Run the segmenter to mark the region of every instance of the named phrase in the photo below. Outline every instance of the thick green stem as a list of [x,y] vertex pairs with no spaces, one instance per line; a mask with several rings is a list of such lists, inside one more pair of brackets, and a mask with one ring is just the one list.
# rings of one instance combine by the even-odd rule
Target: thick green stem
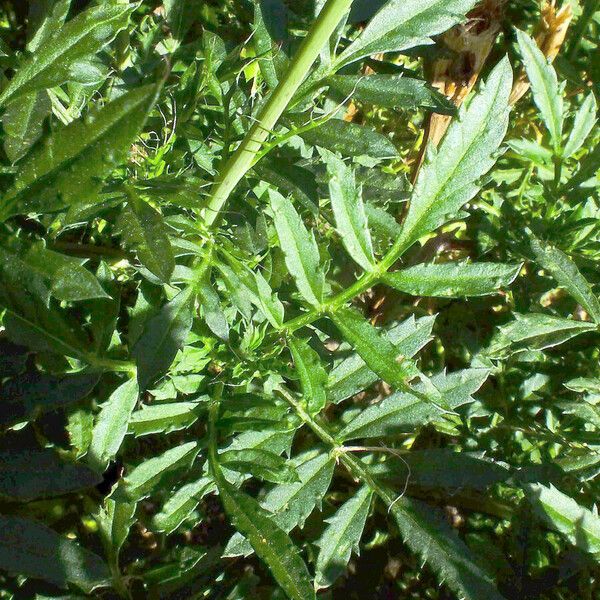
[[230,159],[226,163],[212,189],[209,203],[203,214],[204,223],[209,226],[214,223],[233,190],[251,167],[258,152],[309,72],[314,62],[344,15],[349,10],[352,0],[328,0],[298,51],[286,73],[260,112],[255,123]]

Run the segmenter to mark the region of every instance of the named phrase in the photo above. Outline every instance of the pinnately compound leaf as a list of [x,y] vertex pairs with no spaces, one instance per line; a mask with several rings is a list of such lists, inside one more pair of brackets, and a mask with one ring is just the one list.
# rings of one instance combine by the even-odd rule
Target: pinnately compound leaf
[[319,589],[331,586],[335,581],[345,570],[352,552],[358,552],[358,547],[369,511],[373,493],[367,485],[360,489],[345,503],[339,509],[328,521],[328,526],[317,543],[320,548],[316,563],[315,586]]
[[217,450],[213,447],[209,453],[210,466],[225,510],[237,530],[247,538],[257,554],[268,566],[274,578],[291,600],[310,600],[316,597],[307,568],[298,551],[286,532],[274,522],[272,516],[253,498],[238,490],[227,481],[217,461]]
[[140,390],[136,379],[132,378],[117,389],[102,406],[93,430],[92,441],[88,452],[91,463],[103,470],[110,460],[114,458],[119,450],[127,432],[130,419],[138,400]]
[[[338,403],[363,390],[377,381],[379,377],[370,369],[357,352],[349,356],[339,363],[329,374],[327,385],[327,392],[330,402]],[[414,357],[432,339],[431,332],[436,316],[428,316],[416,320],[411,317],[389,329],[382,332],[392,343],[397,348],[398,354],[410,359]]]
[[385,283],[398,290],[415,296],[434,297],[458,297],[483,296],[498,293],[501,289],[509,286],[515,280],[522,266],[494,263],[445,263],[443,264],[421,264],[388,274],[384,278]]
[[117,231],[121,234],[124,245],[135,252],[140,262],[145,267],[163,283],[169,283],[175,264],[174,253],[169,239],[166,225],[162,216],[157,210],[131,192],[126,205],[121,214],[117,223]]
[[58,129],[32,151],[18,173],[14,185],[6,194],[0,208],[0,222],[11,216],[33,212],[50,213],[94,197],[102,186],[102,179],[125,159],[132,143],[143,126],[158,97],[161,88],[161,84],[145,86],[131,91],[100,108],[92,110],[85,118]]
[[553,275],[556,280],[589,314],[596,323],[600,325],[600,302],[592,290],[590,285],[580,272],[575,263],[563,252],[557,248],[540,241],[531,231],[527,230],[530,240],[531,248],[539,264]]
[[444,114],[452,114],[456,113],[456,107],[451,101],[431,87],[427,82],[402,75],[374,74],[368,76],[362,75],[335,75],[327,78],[326,83],[334,90],[346,96],[358,101],[392,109],[415,109],[420,107],[432,109],[437,113]]
[[535,42],[527,33],[517,29],[517,38],[525,69],[530,82],[534,101],[540,111],[543,120],[551,136],[555,150],[560,149],[562,143],[563,109],[562,92],[559,87],[556,72]]
[[33,579],[41,579],[63,588],[70,583],[89,594],[96,588],[109,585],[110,575],[108,568],[100,557],[70,539],[61,536],[45,526],[35,521],[15,516],[0,516],[0,529],[3,533],[0,537],[0,569],[13,573],[18,573]]
[[193,318],[194,294],[191,285],[177,294],[171,301],[164,305],[158,314],[148,321],[142,334],[135,345],[133,352],[137,362],[138,370],[138,378],[141,390],[145,390],[154,379],[163,374],[170,366],[179,350],[183,345],[191,329]]
[[575,115],[573,126],[570,134],[565,146],[563,154],[564,158],[569,158],[580,149],[588,137],[596,122],[596,116],[597,104],[594,94],[590,92]]
[[0,96],[0,106],[21,95],[45,88],[50,88],[71,81],[78,81],[81,63],[94,56],[124,28],[134,7],[133,4],[120,4],[102,3],[82,13],[68,22],[59,32],[55,32],[41,43],[32,56],[23,62]]
[[504,137],[508,124],[509,107],[508,100],[512,84],[512,72],[508,59],[504,58],[491,72],[483,88],[460,113],[458,119],[451,124],[438,150],[429,145],[424,165],[419,173],[412,195],[408,212],[402,227],[402,233],[395,245],[403,251],[412,245],[415,241],[443,224],[479,191],[478,181],[495,163],[495,155]]
[[337,68],[370,55],[387,52],[397,52],[420,45],[432,44],[431,37],[443,32],[463,20],[466,14],[475,4],[476,0],[416,0],[409,2],[402,0],[389,0],[370,21],[357,38],[338,58],[336,64]]
[[295,280],[301,294],[309,303],[318,306],[321,302],[323,294],[324,277],[320,262],[319,251],[313,233],[308,232],[303,222],[290,201],[277,192],[271,190],[269,194],[274,216],[275,225],[279,239],[280,245],[284,253],[288,269]]
[[336,222],[337,230],[349,255],[366,271],[372,270],[375,264],[375,260],[360,186],[357,184],[354,171],[337,156],[328,150],[322,149],[320,153],[327,166],[329,185],[330,199]]
[[574,500],[550,484],[550,488],[537,483],[525,485],[525,491],[528,499],[541,519],[551,528],[565,535],[571,544],[586,552],[600,558],[600,518],[590,510],[581,506]]
[[308,412],[312,415],[318,414],[325,406],[326,402],[326,396],[325,385],[327,382],[327,374],[324,368],[321,364],[319,356],[309,345],[307,340],[289,337],[288,342],[294,361],[294,364],[300,380],[304,403]]
[[356,310],[343,308],[332,313],[331,318],[346,340],[353,346],[369,368],[390,385],[398,389],[408,390],[408,382],[418,376],[419,372],[414,362],[402,356],[394,344],[360,314]]

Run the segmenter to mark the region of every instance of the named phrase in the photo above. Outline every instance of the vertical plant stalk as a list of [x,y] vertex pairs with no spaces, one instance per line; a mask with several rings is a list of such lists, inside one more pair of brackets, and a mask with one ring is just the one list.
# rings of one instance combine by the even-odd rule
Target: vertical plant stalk
[[211,191],[209,203],[203,212],[203,223],[209,227],[215,222],[233,190],[251,167],[257,154],[296,92],[306,77],[315,60],[341,20],[350,7],[352,0],[328,0],[300,47],[287,71],[260,112],[256,121],[234,153],[223,167]]

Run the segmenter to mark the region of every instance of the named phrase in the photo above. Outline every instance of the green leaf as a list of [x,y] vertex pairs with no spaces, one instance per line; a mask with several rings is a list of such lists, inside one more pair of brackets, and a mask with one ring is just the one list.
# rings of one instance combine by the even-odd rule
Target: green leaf
[[563,157],[568,158],[574,155],[582,146],[592,130],[596,122],[596,114],[597,106],[594,94],[590,92],[575,115],[574,123],[563,151]]
[[264,80],[270,88],[275,88],[278,83],[278,77],[273,58],[274,52],[274,44],[268,29],[267,22],[268,15],[266,15],[264,4],[261,0],[254,0],[253,38],[252,38],[256,55],[259,56],[259,64]]
[[212,436],[209,454],[210,467],[224,508],[236,529],[247,538],[258,556],[265,562],[274,578],[288,596],[295,600],[316,599],[307,568],[287,533],[274,522],[271,514],[261,507],[257,501],[238,490],[227,481],[218,462],[214,433],[214,422],[212,422]]
[[319,211],[318,204],[319,197],[317,183],[313,173],[309,170],[290,163],[285,157],[281,157],[270,154],[261,159],[253,168],[262,181],[266,181],[286,195],[290,195],[293,199],[301,204],[308,211],[317,216]]
[[[380,402],[365,409],[341,430],[337,436],[339,440],[345,441],[351,439],[379,437],[395,434],[399,432],[411,432],[417,427],[421,427],[430,422],[441,418],[448,411],[408,393],[397,392],[386,398]],[[490,373],[487,369],[468,369],[447,375],[440,374],[433,377],[432,382],[443,396],[450,410],[473,401],[471,394],[475,393],[484,383]]]
[[140,390],[136,379],[130,379],[115,390],[102,406],[100,412],[97,417],[92,436],[92,442],[89,448],[88,453],[91,464],[103,470],[107,465],[117,454],[127,433],[129,421],[138,401]]
[[47,249],[40,244],[34,244],[27,252],[23,259],[31,269],[35,270],[41,276],[48,279],[51,295],[58,300],[70,302],[78,302],[99,299],[110,299],[110,296],[106,293],[96,277],[82,265],[82,261]]
[[94,57],[102,48],[112,41],[118,32],[126,27],[131,13],[136,6],[132,4],[116,4],[103,3],[80,14],[68,22],[61,30],[48,37],[36,48],[34,53],[20,65],[15,75],[0,95],[0,105],[6,104],[7,101],[40,89],[58,86],[70,81],[80,81],[90,57]]
[[161,433],[165,434],[185,429],[197,421],[200,413],[207,409],[202,403],[194,402],[170,402],[162,404],[152,404],[144,407],[140,410],[133,412],[129,421],[128,432],[133,434],[137,437],[145,435]]
[[335,65],[337,70],[342,66],[368,56],[386,52],[398,52],[421,45],[432,44],[432,37],[445,31],[463,20],[466,14],[476,4],[475,0],[416,0],[408,3],[403,0],[389,0],[369,22],[356,39],[338,58]]
[[455,114],[456,106],[447,98],[438,92],[425,81],[407,77],[403,75],[379,74],[366,75],[336,75],[328,77],[325,82],[332,89],[347,97],[358,101],[392,109],[405,109],[428,108],[439,114]]
[[600,519],[597,514],[581,506],[574,500],[561,492],[553,486],[547,487],[540,483],[524,485],[524,489],[527,497],[534,508],[538,516],[552,529],[566,536],[570,543],[578,548],[600,558]]
[[554,148],[557,154],[562,145],[563,109],[562,91],[559,86],[556,72],[532,38],[526,33],[517,29],[517,37],[519,48],[527,75],[530,82],[534,101],[540,111],[543,120],[551,136]]
[[90,313],[90,328],[94,342],[92,351],[99,356],[105,353],[110,347],[117,327],[120,314],[121,304],[121,289],[110,267],[103,260],[99,266],[96,273],[96,277],[103,289],[107,291],[109,296],[93,300],[87,303]]
[[13,501],[24,502],[57,496],[74,492],[95,486],[101,481],[101,477],[96,473],[83,465],[62,460],[55,452],[49,449],[30,449],[20,447],[0,452],[0,497]]
[[377,159],[390,159],[398,156],[398,151],[392,142],[384,135],[371,128],[348,122],[336,118],[332,118],[314,128],[299,134],[305,141],[312,145],[327,149],[333,152],[338,152],[345,156],[354,157],[367,156]]
[[283,324],[284,318],[284,306],[278,298],[273,292],[269,284],[261,273],[257,271],[253,273],[255,284],[257,302],[254,302],[275,329],[280,329]]
[[484,350],[484,355],[495,358],[500,358],[516,352],[521,352],[525,350],[544,350],[561,344],[581,334],[597,329],[595,324],[581,321],[559,318],[537,313],[522,315],[518,313],[514,313],[515,320],[504,326],[500,327],[498,331],[494,336],[488,348]]
[[445,519],[426,504],[418,500],[402,496],[394,501],[390,508],[403,539],[409,548],[423,559],[444,583],[460,597],[469,600],[505,600],[494,584],[490,575],[481,568],[469,549],[450,526]]
[[198,286],[198,296],[202,311],[202,316],[210,330],[219,338],[225,341],[229,341],[229,325],[220,305],[219,297],[215,290],[207,283],[203,283]]
[[230,450],[226,450],[219,455],[219,461],[225,468],[246,474],[250,474],[258,478],[275,483],[291,483],[299,480],[298,476],[295,470],[287,463],[286,459],[268,450],[253,448],[254,449]]
[[189,286],[177,294],[171,301],[164,305],[158,313],[146,323],[142,334],[137,341],[133,351],[138,367],[138,379],[141,390],[146,390],[153,381],[167,371],[179,350],[183,345],[192,327],[194,303],[194,290]]
[[508,287],[517,277],[522,265],[514,265],[495,263],[446,263],[444,264],[421,264],[388,274],[384,278],[384,282],[398,290],[414,296],[437,297],[448,297],[453,298],[462,297],[491,295],[499,292],[501,288]]
[[421,376],[414,362],[401,355],[395,345],[376,328],[372,325],[357,311],[353,309],[343,308],[331,313],[330,317],[343,336],[354,348],[370,369],[391,386],[398,389],[409,390],[408,381]]
[[303,398],[303,402],[309,414],[316,415],[325,407],[327,398],[325,388],[328,377],[317,352],[310,347],[307,340],[289,337],[288,342],[294,361],[294,365],[300,379]]
[[569,180],[566,186],[566,190],[576,190],[581,187],[585,189],[589,184],[585,182],[591,181],[594,186],[596,181],[595,177],[597,172],[600,168],[600,144],[596,144],[593,149],[581,159],[578,170]]
[[40,44],[48,39],[63,27],[70,9],[71,0],[36,0],[29,5],[27,35],[28,39],[27,48],[28,52],[34,52],[39,48]]
[[166,17],[170,27],[173,37],[181,43],[186,33],[193,24],[198,13],[195,4],[192,0],[164,0],[163,4],[165,9]]
[[123,481],[123,491],[126,498],[131,501],[139,501],[152,493],[152,492],[168,474],[190,466],[193,462],[200,449],[197,442],[189,442],[170,449],[159,456],[147,459],[132,470]]
[[43,131],[43,122],[50,115],[51,103],[48,94],[44,91],[31,93],[14,101],[9,102],[2,117],[2,123],[5,135],[4,144],[4,149],[9,160],[14,163],[24,156],[42,135]]
[[152,520],[153,528],[157,531],[169,534],[176,530],[181,524],[196,508],[202,498],[214,489],[214,484],[211,478],[203,477],[195,481],[187,484],[177,490],[167,501],[163,506],[161,511],[154,516]]
[[324,275],[320,263],[319,251],[314,236],[314,232],[309,233],[304,224],[291,202],[276,191],[270,190],[269,195],[271,204],[274,214],[274,220],[281,248],[284,253],[286,264],[290,273],[295,280],[299,291],[308,302],[316,306],[320,305],[323,295]]
[[552,163],[552,159],[553,155],[552,151],[536,142],[536,141],[524,139],[515,139],[507,141],[507,146],[521,157],[538,165],[544,167],[549,167]]
[[52,308],[48,309],[40,303],[34,303],[30,301],[27,305],[15,308],[8,306],[8,311],[3,319],[3,324],[10,339],[37,352],[48,352],[80,359],[86,359],[86,336],[85,331],[73,325],[71,321],[66,319],[64,314]]
[[124,245],[136,254],[141,264],[163,283],[168,283],[175,267],[175,258],[165,223],[161,214],[147,203],[140,199],[133,191],[129,196],[127,204],[121,213],[116,225],[116,231],[121,235]]
[[[331,483],[335,464],[333,459],[327,454],[309,451],[293,459],[292,463],[299,477],[299,482],[277,485],[268,492],[261,503],[262,508],[272,513],[272,518],[279,527],[288,533],[297,526],[303,527],[306,520],[313,511],[315,506],[319,506]],[[224,556],[230,556],[249,555],[251,549],[241,535],[236,534],[231,538],[224,551]]]
[[75,121],[51,134],[44,143],[36,146],[18,172],[14,185],[7,193],[0,208],[0,222],[13,215],[33,212],[48,213],[95,198],[102,185],[102,178],[107,175],[126,158],[131,145],[142,128],[158,97],[161,86],[149,85],[131,91],[100,108],[93,109],[83,120]]
[[327,167],[330,198],[336,222],[336,228],[341,237],[346,249],[355,262],[368,272],[374,269],[375,260],[363,202],[361,189],[356,182],[355,172],[334,154],[322,148],[320,154]]
[[395,245],[400,250],[405,250],[421,237],[431,232],[451,218],[464,204],[474,197],[480,188],[478,181],[495,163],[495,155],[507,130],[509,109],[508,100],[512,84],[512,73],[508,59],[504,58],[491,72],[484,87],[459,114],[459,118],[452,123],[438,149],[429,144],[424,163],[414,187],[408,212],[402,227],[402,233]]
[[[327,395],[331,402],[338,403],[358,393],[374,383],[379,379],[378,375],[371,370],[359,354],[353,354],[339,363],[329,374],[327,385]],[[419,318],[416,322],[413,315],[403,322],[384,332],[384,334],[396,348],[397,354],[411,359],[414,355],[432,340],[431,332],[435,320],[435,316]]]
[[567,389],[577,392],[590,392],[596,394],[600,394],[600,378],[576,378],[570,380],[563,384]]
[[26,288],[29,293],[39,298],[44,304],[48,305],[50,295],[61,301],[75,302],[93,299],[103,299],[110,298],[104,290],[95,276],[83,267],[81,260],[49,250],[41,243],[37,243],[27,246],[19,242],[9,243],[0,248],[0,275],[20,287]]
[[70,584],[90,594],[96,588],[109,585],[110,575],[108,568],[101,558],[73,541],[59,535],[45,526],[35,521],[14,516],[0,516],[0,529],[3,533],[0,537],[0,569],[15,574],[20,574],[33,579],[41,579],[63,588]]
[[300,456],[292,462],[300,478],[299,482],[278,485],[271,489],[266,495],[262,504],[265,509],[276,514],[275,519],[279,526],[288,531],[297,526],[303,527],[305,520],[312,512],[315,506],[319,505],[330,484],[333,475],[334,461],[329,455],[321,453],[317,454],[313,452]]
[[239,264],[233,264],[231,270],[237,279],[233,279],[228,272],[230,270],[217,262],[217,266],[221,271],[226,281],[226,285],[230,286],[235,283],[237,286],[236,294],[231,294],[235,296],[243,293],[247,297],[249,302],[257,307],[271,325],[276,329],[280,329],[283,323],[284,315],[284,307],[265,278],[260,271],[253,272],[246,266]]
[[96,515],[96,520],[98,524],[101,537],[108,556],[112,558],[112,563],[118,563],[118,556],[123,545],[128,536],[135,519],[136,503],[130,503],[108,498],[105,502],[104,506],[100,507]]
[[507,480],[512,472],[504,464],[482,457],[464,452],[457,452],[444,448],[434,448],[404,453],[398,458],[392,456],[384,462],[375,464],[369,468],[372,473],[383,480],[403,487],[409,477],[412,485],[434,488],[445,488],[452,491],[467,489],[484,491],[492,485]]
[[370,508],[372,497],[372,492],[368,486],[364,486],[352,497],[340,507],[334,515],[326,521],[330,523],[317,543],[320,548],[316,563],[315,585],[317,589],[325,588],[331,586],[339,576],[343,574],[346,568],[352,552],[359,552],[359,544]]
[[0,427],[10,427],[22,422],[35,420],[39,415],[75,404],[90,394],[99,379],[98,375],[79,374],[55,376],[32,372],[20,375],[3,383],[0,387]]
[[559,249],[548,244],[542,243],[530,230],[526,230],[530,238],[530,245],[539,265],[552,274],[556,280],[589,314],[596,323],[600,325],[600,302],[587,281],[580,272],[575,263],[564,253]]
[[94,420],[94,416],[91,411],[86,408],[76,408],[75,410],[71,410],[67,416],[66,430],[71,447],[78,459],[82,457],[86,454],[92,439],[92,435]]

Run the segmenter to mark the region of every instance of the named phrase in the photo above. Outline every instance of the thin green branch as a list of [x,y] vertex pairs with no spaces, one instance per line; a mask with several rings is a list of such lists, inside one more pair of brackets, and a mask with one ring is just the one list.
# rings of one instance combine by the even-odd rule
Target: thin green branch
[[328,0],[303,42],[285,74],[259,114],[256,121],[237,149],[224,166],[213,187],[208,205],[203,212],[203,223],[209,227],[215,222],[233,190],[251,167],[258,152],[304,80],[323,47],[329,39],[345,13],[349,10],[352,0]]

